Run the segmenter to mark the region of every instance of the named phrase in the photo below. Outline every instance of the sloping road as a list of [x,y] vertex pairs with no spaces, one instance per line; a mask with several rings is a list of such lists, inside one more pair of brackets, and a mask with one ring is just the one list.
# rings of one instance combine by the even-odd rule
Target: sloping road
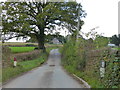
[[60,64],[61,60],[61,57],[59,52],[58,49],[53,49],[52,51],[51,49],[50,55],[46,64],[42,65],[42,66],[35,69],[21,76],[16,78],[4,85],[3,84],[3,88],[82,88],[82,85],[78,84],[80,83],[74,79],[65,72],[62,68]]

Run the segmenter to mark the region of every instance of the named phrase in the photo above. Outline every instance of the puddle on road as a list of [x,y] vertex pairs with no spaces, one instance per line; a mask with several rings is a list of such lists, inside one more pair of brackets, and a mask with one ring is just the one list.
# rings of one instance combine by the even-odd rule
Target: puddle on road
[[56,65],[49,65],[50,67],[54,67]]

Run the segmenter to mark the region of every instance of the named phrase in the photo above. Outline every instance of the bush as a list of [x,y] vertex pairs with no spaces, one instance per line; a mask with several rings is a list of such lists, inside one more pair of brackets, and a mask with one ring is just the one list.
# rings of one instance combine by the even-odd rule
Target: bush
[[104,83],[105,87],[111,88],[120,87],[120,59],[119,58],[117,59],[116,57],[117,55],[112,54],[109,60],[108,62],[107,60],[106,74],[104,79]]
[[3,46],[2,49],[2,66],[3,68],[6,67],[10,66],[12,64],[11,61],[11,50],[7,47]]
[[40,51],[39,50],[35,50],[30,52],[24,53],[13,54],[13,57],[17,57],[15,58],[19,61],[32,60],[39,57],[40,55]]
[[[86,40],[82,38],[81,38],[77,41],[79,42],[75,42],[74,40],[71,40],[65,44],[64,45],[63,49],[61,50],[63,55],[62,56],[62,64],[67,70],[68,71],[77,75],[78,76],[79,76],[88,82],[91,86],[91,87],[96,88],[110,88],[119,87],[120,85],[120,67],[120,62],[116,63],[113,63],[114,59],[115,61],[115,56],[117,56],[119,57],[120,55],[114,55],[117,52],[107,47],[103,47],[106,45],[107,41],[106,39],[106,44],[104,41],[104,45],[102,42],[101,44],[103,45],[99,45],[100,43],[95,44],[94,41],[90,40]],[[100,76],[100,64],[101,60],[104,60],[106,62],[106,66],[105,71],[106,69],[105,76],[106,77],[102,78]],[[119,52],[117,53],[119,54]]]
[[27,44],[24,46],[31,47],[35,47],[35,45],[33,44]]
[[[14,54],[12,53],[10,48],[5,46],[3,47],[2,48],[2,66],[3,68],[11,66],[13,66],[13,61],[14,57],[16,57],[18,62],[20,61],[31,60],[38,58],[40,55],[40,51],[38,50],[30,51],[32,52],[20,53]],[[24,47],[19,47],[22,48]],[[14,48],[14,47],[13,46],[13,48]],[[19,51],[19,48],[18,49]]]

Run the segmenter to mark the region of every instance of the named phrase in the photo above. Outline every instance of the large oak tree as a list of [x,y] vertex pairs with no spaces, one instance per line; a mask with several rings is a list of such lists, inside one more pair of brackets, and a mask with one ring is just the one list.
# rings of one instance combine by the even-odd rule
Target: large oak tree
[[[80,4],[80,9],[78,9],[78,3],[74,2],[45,2],[47,3],[39,2],[4,2],[6,3],[2,3],[3,8],[2,11],[2,20],[3,30],[1,31],[5,32],[3,33],[9,35],[8,39],[10,39],[16,37],[20,37],[20,36],[24,37],[28,36],[32,38],[36,38],[38,42],[39,49],[41,49],[45,50],[44,42],[45,38],[45,34],[43,34],[47,31],[53,30],[56,25],[64,27],[69,28],[70,31],[73,31],[77,29],[78,15],[78,10],[80,10],[80,18],[86,16],[85,15],[85,14],[83,10],[82,11],[82,7]],[[80,19],[80,29],[83,24],[83,21]]]

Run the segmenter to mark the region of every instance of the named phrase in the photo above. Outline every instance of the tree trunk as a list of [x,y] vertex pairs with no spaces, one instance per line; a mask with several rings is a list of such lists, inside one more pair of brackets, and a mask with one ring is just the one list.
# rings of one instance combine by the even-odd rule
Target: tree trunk
[[37,36],[38,44],[38,48],[42,50],[43,52],[47,52],[46,51],[44,44],[44,39],[45,41],[44,34],[44,29],[40,29],[40,32]]
[[42,50],[44,53],[46,50],[44,44],[44,39],[40,37],[39,36],[38,43],[38,48]]

